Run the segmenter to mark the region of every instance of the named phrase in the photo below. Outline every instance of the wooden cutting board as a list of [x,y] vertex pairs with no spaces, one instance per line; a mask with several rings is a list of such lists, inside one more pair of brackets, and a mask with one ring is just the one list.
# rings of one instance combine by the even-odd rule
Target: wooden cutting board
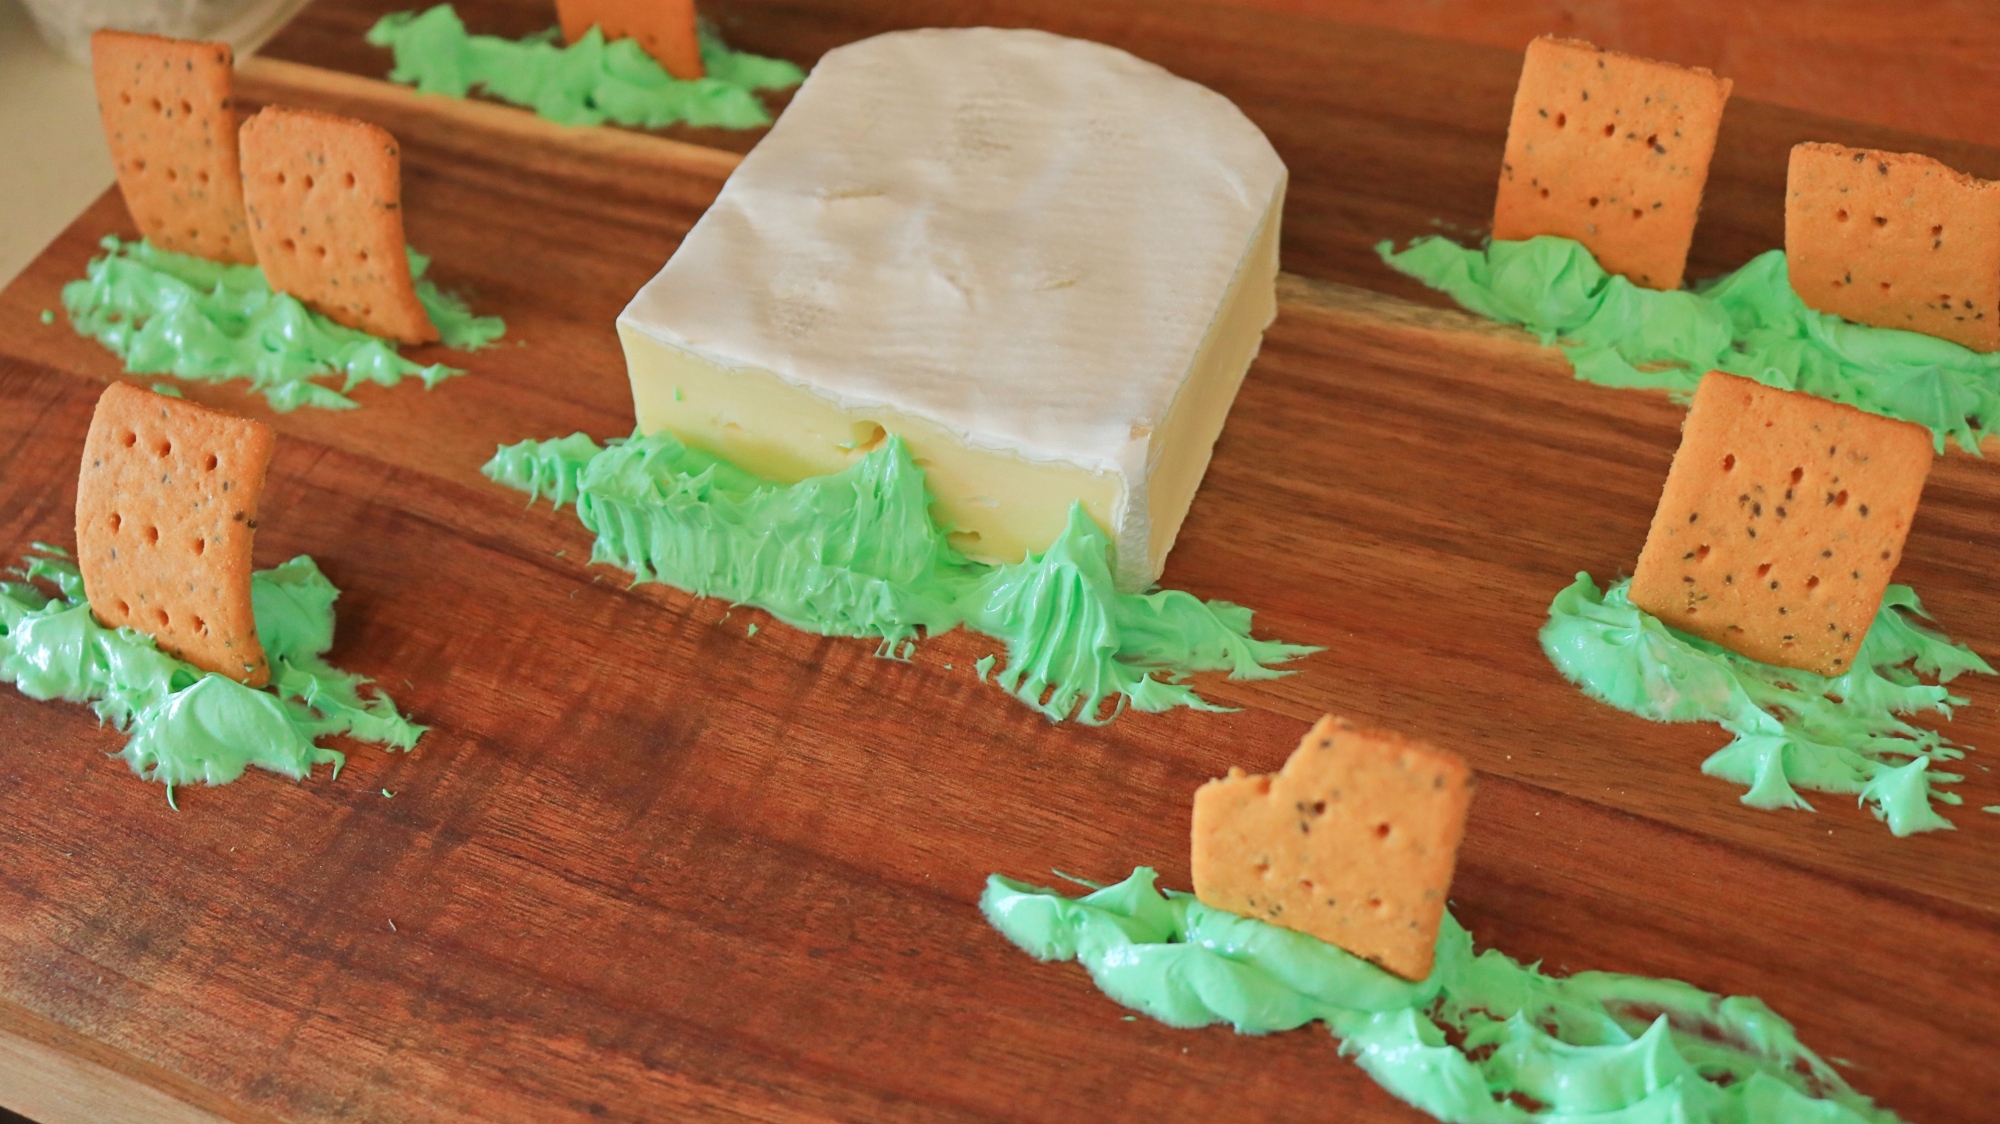
[[[618,130],[563,130],[499,107],[421,97],[334,71],[381,74],[384,58],[357,40],[380,5],[323,0],[272,45],[277,59],[245,68],[244,98],[340,110],[380,121],[404,142],[409,233],[442,283],[509,321],[506,341],[471,357],[424,350],[472,371],[435,389],[360,390],[360,411],[274,416],[234,388],[188,391],[280,429],[257,551],[264,566],[310,552],[343,591],[334,662],[377,678],[432,733],[407,757],[355,745],[342,776],[181,790],[179,813],[108,754],[121,743],[80,708],[0,691],[0,1101],[50,1124],[79,1120],[1422,1120],[1345,1062],[1317,1028],[1259,1039],[1131,1021],[1073,965],[1037,965],[984,925],[974,904],[985,875],[1118,877],[1144,862],[1185,888],[1187,812],[1194,787],[1233,764],[1275,768],[1315,717],[1329,710],[1427,735],[1466,753],[1482,776],[1453,900],[1479,941],[1558,971],[1606,968],[1765,997],[1862,1089],[1916,1122],[1983,1120],[2000,1098],[2000,818],[1972,810],[2000,799],[2000,684],[1970,681],[1954,735],[1975,745],[1957,831],[1900,840],[1844,799],[1819,798],[1819,814],[1755,812],[1697,766],[1725,738],[1715,727],[1652,725],[1589,702],[1552,671],[1534,641],[1549,600],[1580,568],[1608,577],[1635,559],[1677,438],[1679,410],[1661,396],[1577,385],[1558,355],[1441,304],[1372,260],[1372,240],[1479,222],[1489,205],[1516,57],[1458,45],[1169,0],[713,4],[733,42],[808,63],[825,47],[893,26],[978,22],[1043,26],[1125,45],[1235,97],[1275,139],[1293,171],[1280,316],[1239,400],[1165,576],[1169,585],[1255,606],[1260,633],[1327,646],[1285,680],[1201,685],[1234,714],[1127,715],[1105,729],[1052,725],[970,675],[984,639],[947,635],[903,663],[874,658],[873,644],[801,635],[765,617],[590,566],[580,525],[477,475],[495,445],[530,437],[628,432],[632,414],[612,319],[713,197],[733,156]],[[106,233],[132,231],[110,193],[0,296],[0,554],[71,540],[74,468],[95,395],[119,363],[62,322],[39,323]],[[1954,637],[1999,654],[2000,471],[1956,455],[1935,470],[1901,569]],[[1798,137],[1923,147],[1974,171],[2000,172],[2000,153],[1922,142],[1743,102],[1732,107],[1695,257],[1709,273],[1777,243],[1785,144]],[[475,29],[537,27],[526,4],[464,4]]]

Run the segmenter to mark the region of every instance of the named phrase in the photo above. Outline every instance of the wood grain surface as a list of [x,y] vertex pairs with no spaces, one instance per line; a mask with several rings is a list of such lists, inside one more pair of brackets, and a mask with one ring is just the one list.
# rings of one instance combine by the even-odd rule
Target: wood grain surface
[[[334,662],[378,678],[432,733],[407,757],[353,745],[347,771],[296,785],[259,773],[226,788],[182,790],[178,814],[106,754],[120,743],[78,707],[0,696],[0,1087],[64,1062],[136,1120],[148,1095],[228,1120],[1423,1120],[1343,1061],[1319,1029],[1260,1038],[1131,1021],[1074,966],[1038,966],[985,926],[974,905],[984,875],[1117,877],[1142,862],[1184,887],[1191,792],[1232,764],[1272,769],[1323,711],[1394,726],[1459,748],[1482,775],[1452,900],[1480,942],[1564,972],[1592,968],[1665,976],[1769,1000],[1862,1088],[1915,1122],[1983,1121],[2000,1098],[2000,817],[1959,809],[1960,830],[1899,841],[1847,800],[1821,797],[1819,814],[1754,812],[1697,766],[1725,738],[1715,727],[1652,725],[1587,701],[1552,671],[1534,643],[1548,600],[1580,569],[1611,576],[1636,559],[1677,436],[1679,410],[1660,396],[1576,385],[1560,359],[1517,334],[1423,302],[1371,258],[1368,243],[1484,215],[1516,62],[1479,48],[1166,1],[1092,6],[1022,3],[716,4],[736,42],[808,62],[826,46],[895,24],[1032,23],[1128,45],[1235,96],[1278,141],[1294,172],[1281,307],[1167,568],[1167,584],[1257,607],[1260,633],[1328,646],[1280,681],[1201,684],[1235,714],[1129,715],[1101,729],[1051,725],[968,673],[988,643],[956,633],[904,662],[589,565],[579,525],[477,475],[496,443],[632,425],[613,319],[715,194],[729,159],[628,134],[548,129],[518,116],[276,65],[246,72],[246,98],[365,113],[403,141],[408,231],[441,282],[509,321],[504,343],[471,356],[419,349],[472,370],[432,391],[362,389],[358,412],[273,415],[233,387],[189,392],[279,428],[257,560],[311,553],[343,591]],[[108,194],[0,296],[0,553],[71,538],[74,468],[95,395],[120,365],[96,344],[38,319],[107,233],[131,228]],[[2000,533],[2000,472],[1960,455],[1939,462],[1900,569],[1955,637],[2000,653],[2000,611],[1989,582]],[[1869,132],[1741,101],[1731,108],[1699,251],[1712,272],[1776,242],[1784,137],[1856,138]],[[278,55],[367,74],[361,4],[323,0],[273,45]],[[1952,733],[1975,745],[1967,807],[2000,803],[2000,783],[1979,760],[2000,749],[2000,684],[1973,681]]]

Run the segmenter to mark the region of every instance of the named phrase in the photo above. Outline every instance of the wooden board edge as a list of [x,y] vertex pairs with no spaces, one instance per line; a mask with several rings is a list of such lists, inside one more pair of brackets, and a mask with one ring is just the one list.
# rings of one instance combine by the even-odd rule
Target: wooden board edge
[[641,161],[665,169],[724,179],[743,158],[735,153],[628,129],[602,126],[557,124],[527,110],[482,100],[421,93],[410,86],[307,65],[254,56],[240,63],[236,76],[237,93],[260,104],[282,103],[290,96],[309,101],[333,100],[400,113],[417,113],[510,139],[563,146],[591,155]]
[[276,1119],[238,1105],[203,1087],[0,999],[0,1105],[40,1124],[99,1124],[114,1120],[134,1124],[274,1124]]

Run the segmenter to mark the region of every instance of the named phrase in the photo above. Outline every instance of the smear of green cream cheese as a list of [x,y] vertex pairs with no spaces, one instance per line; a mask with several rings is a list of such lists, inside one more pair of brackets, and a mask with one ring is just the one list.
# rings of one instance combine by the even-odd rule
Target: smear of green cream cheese
[[1718,722],[1735,740],[1703,762],[1702,772],[1748,787],[1741,802],[1759,808],[1812,810],[1798,789],[1858,796],[1899,836],[1954,827],[1934,808],[1934,802],[1960,804],[1962,797],[1937,787],[1964,779],[1931,766],[1964,757],[1964,750],[1934,730],[1912,725],[1901,716],[1930,712],[1949,717],[1952,707],[1965,703],[1941,685],[1970,670],[1993,675],[1994,669],[1973,651],[1918,626],[1913,618],[1927,615],[1910,587],[1891,584],[1851,671],[1833,678],[1761,663],[1668,626],[1628,600],[1629,578],[1601,593],[1586,573],[1554,598],[1539,639],[1558,670],[1592,697],[1655,722]]
[[[345,755],[314,743],[334,734],[408,751],[426,728],[404,719],[386,694],[360,692],[368,679],[333,668],[321,656],[333,644],[335,588],[307,555],[252,575],[252,593],[257,631],[272,668],[268,689],[253,689],[225,676],[209,673],[161,652],[151,637],[130,628],[106,629],[91,614],[76,565],[61,557],[31,556],[17,575],[28,580],[0,582],[0,678],[36,700],[60,699],[89,705],[101,720],[130,736],[120,755],[144,779],[165,783],[170,801],[176,784],[228,784],[251,765],[301,780],[318,764],[332,763],[337,774]],[[36,582],[45,581],[57,591],[51,597]]]
[[791,87],[803,81],[804,73],[792,63],[729,50],[705,23],[700,27],[700,48],[707,75],[695,80],[677,80],[630,38],[607,42],[596,26],[574,44],[562,45],[556,28],[518,41],[469,33],[451,5],[443,3],[420,14],[405,12],[386,15],[367,32],[367,42],[394,51],[390,80],[415,86],[419,91],[463,98],[476,88],[489,97],[528,108],[543,117],[565,125],[613,123],[655,129],[675,124],[742,129],[770,124],[771,117],[753,91]]
[[1385,240],[1376,250],[1388,265],[1448,294],[1471,311],[1525,328],[1566,352],[1579,379],[1611,387],[1649,388],[1689,394],[1708,370],[1723,370],[1779,388],[1798,390],[1930,428],[1941,453],[1950,438],[1975,454],[1981,439],[2000,430],[2000,354],[1980,354],[1955,343],[1919,333],[1857,324],[1808,308],[1790,287],[1783,250],[1765,252],[1735,272],[1688,290],[1658,292],[1604,271],[1585,247],[1570,239],[1540,236],[1524,241],[1495,241],[1483,249],[1462,247],[1440,237],[1421,238],[1399,253]]
[[503,447],[482,471],[500,483],[574,507],[585,527],[598,535],[591,558],[629,570],[635,577],[759,607],[794,627],[819,634],[879,638],[881,655],[906,657],[919,631],[932,635],[962,626],[1004,641],[1008,665],[994,680],[1024,703],[1054,720],[1107,721],[1126,705],[1152,713],[1178,706],[1219,711],[1181,680],[1194,671],[1227,670],[1234,679],[1262,679],[1287,674],[1269,666],[1319,649],[1251,638],[1251,610],[1177,591],[1123,594],[1114,588],[1107,539],[1078,505],[1062,535],[1044,552],[1012,565],[984,565],[958,554],[931,516],[923,473],[897,437],[842,471],[787,486],[764,480],[663,433],[600,445],[582,434]]
[[1800,1043],[1789,1023],[1756,998],[1718,996],[1682,982],[1597,972],[1555,978],[1491,950],[1475,955],[1470,935],[1447,912],[1431,976],[1409,983],[1318,939],[1203,905],[1190,895],[1156,890],[1154,870],[1140,866],[1125,880],[1076,899],[994,874],[981,897],[982,912],[1008,939],[1040,961],[1080,961],[1108,997],[1174,1027],[1192,1028],[1225,1022],[1246,1035],[1285,1031],[1319,1019],[1341,1040],[1340,1050],[1395,1096],[1450,1124],[1888,1124],[1899,1119],[1852,1089],[1823,1059]]
[[[439,364],[419,365],[401,357],[393,343],[331,321],[288,294],[273,292],[258,266],[221,263],[108,236],[100,243],[108,253],[89,262],[85,278],[65,285],[61,300],[77,332],[94,338],[123,359],[128,372],[218,383],[244,377],[281,413],[303,406],[350,410],[358,405],[345,395],[365,382],[392,388],[408,376],[421,379],[426,388],[463,371]],[[500,337],[506,329],[501,318],[472,316],[464,302],[423,278],[429,259],[409,251],[417,293],[447,347],[473,351]],[[331,374],[345,378],[338,390],[311,380]]]

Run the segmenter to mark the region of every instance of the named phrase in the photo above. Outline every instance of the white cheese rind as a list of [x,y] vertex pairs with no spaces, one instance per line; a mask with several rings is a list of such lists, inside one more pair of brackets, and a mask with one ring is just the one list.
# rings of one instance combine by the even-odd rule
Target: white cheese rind
[[[894,32],[829,52],[663,270],[636,295],[618,322],[629,349],[639,336],[717,367],[764,372],[857,417],[874,410],[923,420],[975,450],[1066,466],[1120,485],[1109,519],[1121,587],[1142,588],[1157,576],[1236,386],[1274,309],[1275,240],[1286,170],[1263,134],[1225,98],[1114,48],[1034,31],[969,29]],[[1148,474],[1186,476],[1178,501],[1148,495]],[[1200,419],[1168,424],[1183,394],[1202,402]]]

